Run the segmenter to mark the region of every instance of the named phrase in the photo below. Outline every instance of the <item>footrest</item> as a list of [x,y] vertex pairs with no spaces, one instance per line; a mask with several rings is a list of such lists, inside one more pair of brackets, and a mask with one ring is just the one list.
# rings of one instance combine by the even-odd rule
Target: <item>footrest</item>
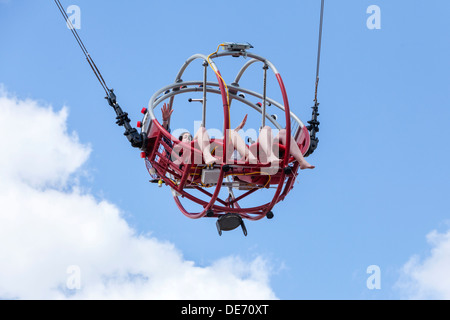
[[246,237],[247,235],[247,230],[245,226],[244,222],[241,216],[235,213],[228,213],[219,217],[217,221],[216,222],[217,229],[220,236],[222,235],[222,231],[230,231],[235,229],[240,226],[241,226],[243,232]]

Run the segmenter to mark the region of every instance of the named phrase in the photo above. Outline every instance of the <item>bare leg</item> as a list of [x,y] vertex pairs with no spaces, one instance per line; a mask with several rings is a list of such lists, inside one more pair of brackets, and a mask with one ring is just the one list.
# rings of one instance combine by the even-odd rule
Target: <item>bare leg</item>
[[231,143],[233,147],[233,151],[237,150],[241,157],[243,161],[247,161],[248,160],[249,150],[246,144],[236,130],[230,130],[230,135]]
[[205,164],[210,165],[216,162],[217,160],[216,158],[211,155],[210,148],[210,138],[208,134],[206,129],[204,127],[200,127],[195,136],[194,139],[198,144],[199,148],[202,152],[205,163]]
[[[266,156],[266,159],[260,159],[261,163],[268,162],[269,162],[273,164],[278,165],[280,161],[279,157],[273,153],[273,148],[272,150],[273,143],[273,139],[272,130],[270,127],[266,126],[265,127],[261,129],[258,139],[260,149],[261,149]],[[260,155],[261,157],[261,152]]]
[[[299,147],[293,138],[291,136],[290,150],[290,154],[298,161],[300,165],[300,169],[314,169],[315,167],[307,162],[303,156]],[[282,129],[279,133],[275,139],[280,141],[283,145],[286,145],[286,130]]]

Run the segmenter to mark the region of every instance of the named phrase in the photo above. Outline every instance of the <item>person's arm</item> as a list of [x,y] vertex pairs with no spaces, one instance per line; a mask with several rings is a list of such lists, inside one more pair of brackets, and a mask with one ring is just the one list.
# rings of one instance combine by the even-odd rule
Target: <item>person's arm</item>
[[237,132],[241,130],[245,125],[247,120],[247,115],[248,117],[247,113],[244,118],[240,124],[240,125],[237,126],[234,130]]
[[173,112],[173,110],[170,106],[165,103],[164,104],[161,110],[162,112],[162,116],[163,122],[162,126],[167,130],[169,130],[169,121],[171,116]]

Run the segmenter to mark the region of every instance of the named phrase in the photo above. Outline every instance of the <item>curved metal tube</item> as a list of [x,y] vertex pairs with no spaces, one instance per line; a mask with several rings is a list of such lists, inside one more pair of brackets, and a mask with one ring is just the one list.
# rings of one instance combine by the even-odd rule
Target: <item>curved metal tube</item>
[[[173,91],[161,96],[165,92],[179,86],[198,86],[204,83],[201,81],[185,81],[187,82],[174,83],[164,87],[157,91],[155,93],[150,99],[148,106],[148,110],[144,118],[142,132],[147,132],[151,120],[156,119],[153,109],[163,101],[176,95],[191,92],[196,92],[203,91],[203,88],[197,88],[199,87],[179,89],[178,91]],[[228,87],[260,99],[262,99],[262,95],[258,93],[248,89],[230,85]],[[261,108],[246,99],[236,95],[230,94],[230,97],[246,104],[261,113]],[[284,106],[267,96],[266,100],[284,112]],[[266,118],[278,129],[282,128],[280,124],[274,119],[270,115],[266,115]],[[301,128],[305,126],[303,123],[292,111],[290,115],[294,121],[298,123]],[[221,94],[219,90],[206,87],[209,93]],[[219,87],[218,83],[212,82],[207,82],[207,86]]]

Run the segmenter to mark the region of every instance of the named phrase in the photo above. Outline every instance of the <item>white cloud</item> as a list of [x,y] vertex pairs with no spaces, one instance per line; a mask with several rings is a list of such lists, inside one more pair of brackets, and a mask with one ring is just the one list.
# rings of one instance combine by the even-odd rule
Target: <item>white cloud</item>
[[401,292],[406,298],[413,299],[450,299],[450,229],[445,233],[440,233],[435,230],[427,234],[427,241],[432,246],[430,255],[422,260],[418,255],[412,256],[403,267],[401,277],[397,285]]
[[[227,257],[214,262],[210,266],[200,267],[193,262],[185,260],[182,254],[173,244],[148,236],[138,235],[121,216],[121,211],[117,206],[107,201],[100,201],[91,195],[79,191],[72,178],[77,175],[91,152],[90,147],[80,143],[75,133],[69,133],[66,124],[68,109],[54,110],[49,106],[43,106],[32,100],[23,100],[10,96],[0,86],[0,216],[0,298],[39,299],[184,299],[188,297],[194,299],[276,299],[269,285],[269,267],[267,262],[260,257],[250,261],[244,261],[238,257]],[[80,289],[74,289],[66,284],[76,275],[80,281]],[[70,266],[75,266],[80,273],[68,273]]]
[[89,147],[81,145],[76,134],[67,132],[66,122],[68,114],[67,107],[62,108],[59,112],[55,112],[50,106],[40,107],[37,102],[32,100],[19,100],[6,94],[4,89],[0,86],[0,103],[1,107],[0,128],[1,132],[0,147],[2,154],[0,158],[0,174],[2,179],[7,179],[12,182],[21,182],[34,187],[57,186],[66,185],[70,176],[75,173],[88,158],[90,151]]

